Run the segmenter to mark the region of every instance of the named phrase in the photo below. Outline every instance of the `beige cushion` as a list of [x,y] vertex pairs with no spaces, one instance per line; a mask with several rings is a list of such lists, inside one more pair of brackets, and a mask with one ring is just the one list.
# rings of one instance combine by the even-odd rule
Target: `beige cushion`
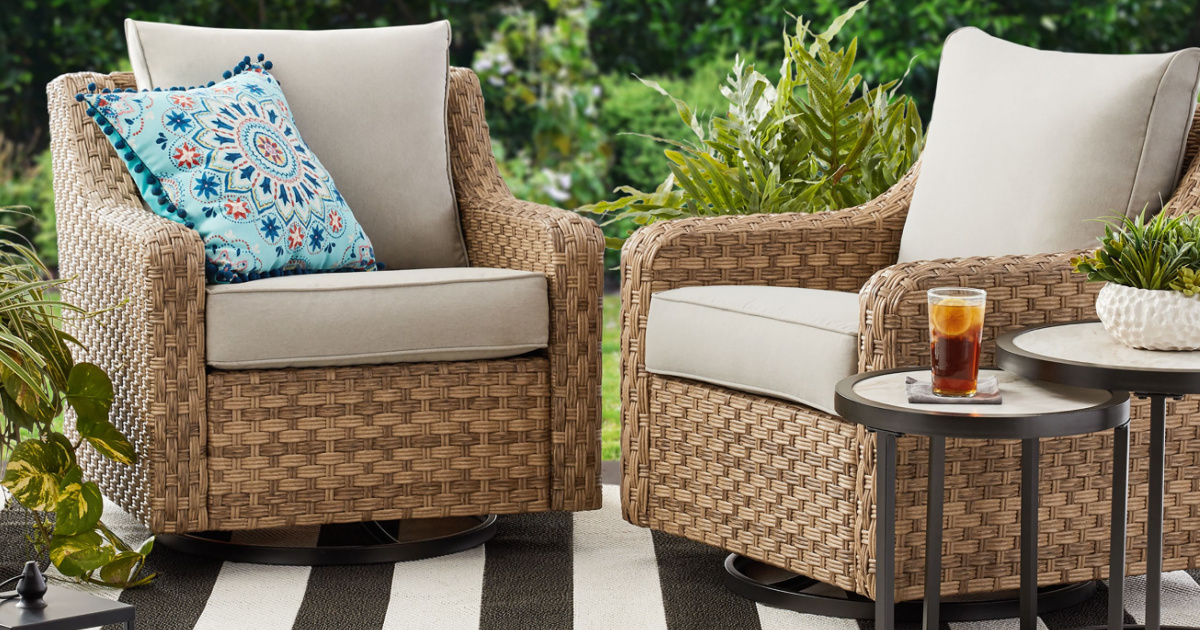
[[355,273],[314,274],[281,277],[228,285],[207,286],[206,327],[207,364],[221,369],[243,369],[472,360],[516,356],[548,345],[549,313],[546,279],[541,273],[484,268],[446,268]]
[[900,248],[900,261],[974,256],[1062,252],[1094,245],[1104,226],[1088,219],[1139,214],[1148,203],[1153,213],[1171,196],[1183,163],[1185,139],[1190,128],[1200,73],[1200,48],[1154,55],[1098,55],[1041,51],[1006,42],[970,27],[953,32],[943,49],[929,134]]
[[842,378],[856,373],[858,357],[858,295],[853,293],[779,287],[711,286],[664,291],[653,295],[647,325],[645,348],[646,367],[649,372],[698,380],[737,389],[792,400],[833,414],[834,385]]
[[449,25],[446,21],[425,25],[351,30],[309,31],[217,29],[126,20],[126,34],[132,66],[139,88],[203,85],[220,77],[246,55],[264,54],[274,64],[271,72],[280,82],[302,135],[329,172],[373,245],[378,259],[393,269],[465,266],[467,262],[450,175],[446,114],[447,109]]

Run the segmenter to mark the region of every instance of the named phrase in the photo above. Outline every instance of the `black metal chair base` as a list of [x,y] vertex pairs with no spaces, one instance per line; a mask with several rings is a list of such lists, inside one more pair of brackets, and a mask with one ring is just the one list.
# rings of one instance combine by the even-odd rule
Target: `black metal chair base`
[[[770,606],[814,615],[861,620],[870,620],[875,618],[875,601],[854,593],[829,593],[833,588],[814,579],[775,567],[732,553],[725,560],[725,586],[732,592],[742,597]],[[988,598],[956,598],[943,601],[941,605],[941,620],[945,622],[978,621],[1019,617],[1020,607],[1016,590],[1011,595]],[[1039,612],[1047,612],[1079,604],[1094,596],[1099,582],[1090,581],[1039,589],[1038,604]],[[922,601],[900,602],[896,607],[896,620],[921,622],[922,616]]]
[[[156,536],[157,543],[185,553],[236,562],[277,565],[317,566],[389,563],[419,560],[456,553],[482,545],[495,535],[497,517],[493,515],[434,519],[416,519],[405,521],[369,522],[323,526],[321,537],[315,546],[298,546],[283,544],[234,541],[230,532],[208,532]],[[331,541],[326,539],[325,531],[337,530]],[[266,534],[276,530],[261,530],[255,534]]]

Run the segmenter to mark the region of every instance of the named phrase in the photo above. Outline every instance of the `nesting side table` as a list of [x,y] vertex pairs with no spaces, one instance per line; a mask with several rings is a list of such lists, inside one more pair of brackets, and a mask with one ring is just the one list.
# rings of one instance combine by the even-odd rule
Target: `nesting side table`
[[[927,508],[925,585],[923,628],[936,630],[940,624],[941,558],[946,438],[1022,439],[1021,498],[1021,542],[1020,629],[1035,630],[1037,623],[1039,439],[1116,430],[1114,457],[1118,471],[1127,469],[1129,401],[1128,393],[1036,382],[998,370],[981,370],[981,376],[994,376],[999,380],[1004,404],[909,404],[905,390],[905,377],[929,378],[929,368],[867,372],[841,380],[836,386],[835,409],[842,418],[862,425],[877,435],[876,510],[876,629],[893,630],[895,623],[895,564],[896,438],[907,433],[930,437],[929,499]],[[1113,498],[1113,522],[1124,524],[1126,504]],[[1123,568],[1123,549],[1115,551],[1110,562]]]
[[[1147,585],[1146,624],[1126,627],[1161,630],[1161,584],[1163,545],[1166,399],[1200,393],[1200,352],[1163,352],[1132,349],[1116,341],[1098,321],[1043,325],[1005,334],[997,340],[996,361],[1001,368],[1027,377],[1055,383],[1133,393],[1151,400],[1149,504],[1147,531]],[[1124,585],[1121,579],[1111,579],[1109,589],[1109,628],[1122,628]],[[1124,576],[1125,520],[1116,523],[1114,518],[1112,546],[1121,548],[1122,564],[1110,567],[1110,576]],[[1113,493],[1124,501],[1128,491],[1127,467],[1116,468]]]

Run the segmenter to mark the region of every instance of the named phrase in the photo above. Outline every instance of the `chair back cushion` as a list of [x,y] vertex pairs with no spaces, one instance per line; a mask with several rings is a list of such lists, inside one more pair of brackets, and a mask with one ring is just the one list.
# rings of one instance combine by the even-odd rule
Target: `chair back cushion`
[[1157,212],[1171,195],[1180,173],[1200,79],[1200,49],[1149,55],[1099,55],[1041,51],[1000,40],[972,27],[958,30],[947,39],[941,58],[934,109],[921,167],[900,246],[899,261],[1059,252],[1094,246],[1104,227],[1096,218],[1137,215],[1148,205],[1147,215]]
[[467,260],[451,181],[446,120],[450,28],[447,21],[414,26],[325,31],[216,29],[126,20],[126,33],[133,71],[140,89],[203,85],[222,76],[231,59],[262,53],[273,62],[271,73],[280,81],[298,126],[304,130],[305,139],[324,164],[375,247],[377,259],[391,269],[466,266]]

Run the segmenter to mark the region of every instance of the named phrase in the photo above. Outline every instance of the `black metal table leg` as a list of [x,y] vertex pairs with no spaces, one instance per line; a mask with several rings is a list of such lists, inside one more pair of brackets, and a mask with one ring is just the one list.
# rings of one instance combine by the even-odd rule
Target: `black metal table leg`
[[1021,492],[1021,563],[1020,600],[1021,604],[1020,625],[1021,630],[1036,630],[1038,614],[1037,599],[1038,565],[1038,512],[1039,500],[1038,493],[1040,473],[1039,468],[1039,439],[1023,439],[1022,446]]
[[1111,506],[1110,556],[1109,579],[1109,630],[1120,630],[1124,623],[1124,581],[1126,554],[1129,450],[1129,424],[1114,428],[1113,484]]
[[930,450],[927,506],[925,587],[923,617],[925,630],[938,630],[940,625],[941,557],[942,545],[945,466],[945,437],[933,436],[930,440]]
[[1151,407],[1150,448],[1149,509],[1147,529],[1147,593],[1145,626],[1147,630],[1159,630],[1161,623],[1161,586],[1163,546],[1165,450],[1165,402],[1166,396],[1158,394],[1150,395]]
[[877,630],[894,630],[895,622],[895,586],[894,582],[895,560],[895,515],[896,435],[883,431],[877,432],[878,454],[876,482],[877,503],[876,508],[876,605],[875,626]]

